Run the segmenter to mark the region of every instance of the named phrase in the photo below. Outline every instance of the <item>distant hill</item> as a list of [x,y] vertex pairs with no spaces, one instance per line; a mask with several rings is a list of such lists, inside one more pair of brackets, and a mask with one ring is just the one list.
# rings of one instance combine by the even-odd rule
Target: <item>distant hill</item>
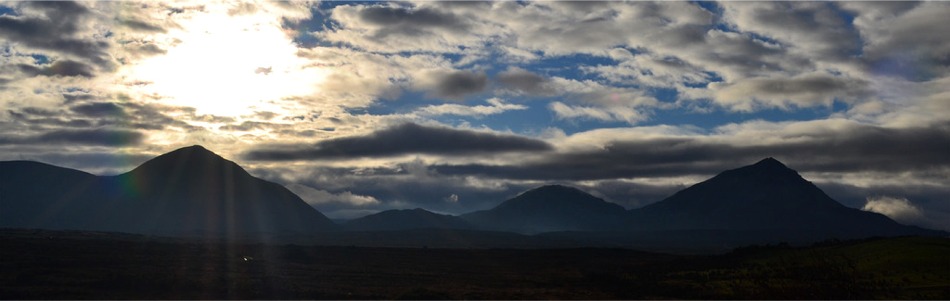
[[240,237],[251,237],[268,233],[310,233],[335,229],[335,224],[281,185],[253,177],[238,165],[219,156],[200,146],[192,146],[179,149],[152,159],[126,174],[102,177],[36,162],[20,161],[0,162],[0,227],[110,231],[147,234]]
[[354,231],[388,231],[401,230],[424,229],[473,229],[472,225],[457,216],[437,214],[420,208],[415,209],[397,210],[389,210],[348,221],[344,225],[344,229]]
[[685,189],[659,202],[629,212],[627,229],[636,231],[699,230],[755,231],[760,233],[779,232],[798,237],[829,238],[855,238],[875,236],[930,235],[938,232],[899,224],[883,215],[847,207],[832,199],[816,186],[803,178],[796,172],[773,158],[767,158],[755,164],[723,172],[712,178]]
[[549,185],[530,190],[500,204],[492,209],[465,214],[460,216],[480,229],[502,231],[509,231],[529,234],[556,231],[590,231],[614,229],[619,225],[626,212],[624,208],[616,204],[610,203],[575,188],[558,185]]
[[[843,206],[779,161],[769,158],[752,165],[730,170],[681,191],[661,201],[639,209],[629,210],[572,187],[549,185],[529,190],[490,209],[457,216],[436,214],[422,209],[385,211],[337,225],[282,186],[253,177],[239,166],[199,146],[190,146],[156,157],[127,173],[114,176],[98,176],[79,171],[31,161],[0,161],[0,228],[20,228],[120,232],[170,236],[190,236],[292,241],[306,241],[311,243],[388,241],[387,245],[414,237],[412,241],[435,246],[439,237],[453,239],[463,234],[477,242],[463,245],[506,245],[528,236],[499,232],[511,232],[534,235],[538,242],[529,245],[613,246],[655,250],[689,252],[722,251],[743,245],[778,242],[807,243],[822,240],[911,235],[948,236],[947,232],[902,225],[883,215]],[[348,232],[324,233],[337,229],[352,230]]]

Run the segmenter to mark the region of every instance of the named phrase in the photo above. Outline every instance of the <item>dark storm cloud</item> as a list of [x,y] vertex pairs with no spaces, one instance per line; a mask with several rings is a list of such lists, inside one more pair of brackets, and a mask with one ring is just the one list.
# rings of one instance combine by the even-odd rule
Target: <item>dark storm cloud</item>
[[550,81],[544,77],[523,69],[512,67],[498,74],[495,80],[502,88],[534,95],[548,95],[553,93],[555,90],[545,84]]
[[478,73],[466,71],[451,72],[453,73],[435,75],[439,77],[435,79],[436,83],[432,94],[438,97],[452,99],[460,99],[469,94],[481,92],[487,85],[487,76],[483,73]]
[[32,65],[22,64],[18,65],[21,71],[32,76],[36,76],[40,75],[47,76],[60,76],[73,77],[77,76],[90,78],[94,76],[94,69],[90,66],[79,62],[68,60],[61,60],[53,63],[47,67],[37,67]]
[[112,63],[108,53],[109,43],[87,39],[77,38],[76,35],[80,33],[81,25],[92,14],[87,8],[74,2],[60,1],[50,1],[48,2],[24,2],[19,5],[21,9],[40,12],[44,17],[22,15],[18,16],[4,15],[0,17],[0,37],[34,48],[59,52],[72,55],[86,59],[101,67],[111,67]]
[[498,178],[545,180],[589,180],[657,176],[706,175],[753,163],[765,157],[775,157],[798,171],[847,172],[874,171],[891,172],[918,171],[950,167],[950,156],[946,155],[950,147],[950,123],[936,126],[904,129],[891,129],[865,125],[828,133],[807,135],[775,144],[748,146],[686,138],[671,138],[632,142],[628,141],[617,141],[607,145],[602,150],[583,152],[552,154],[539,160],[534,160],[508,165],[441,165],[432,168],[439,173],[453,175],[480,175]]
[[394,34],[413,36],[433,28],[445,29],[458,32],[464,32],[468,27],[461,19],[452,14],[428,8],[419,8],[413,9],[402,7],[374,6],[364,8],[359,12],[358,17],[364,22],[383,27],[375,35],[382,36]]
[[261,149],[253,150],[245,153],[244,157],[249,160],[289,161],[294,160],[329,160],[343,158],[382,157],[412,154],[457,155],[487,154],[501,152],[534,151],[545,151],[553,149],[550,145],[542,141],[513,135],[502,135],[441,127],[425,126],[411,123],[407,123],[374,132],[364,136],[346,137],[322,141],[314,145]]
[[122,146],[139,145],[143,141],[144,135],[140,132],[124,130],[94,129],[84,129],[82,130],[57,130],[35,135],[22,135],[0,136],[0,144],[26,144],[49,145],[81,145],[104,146]]

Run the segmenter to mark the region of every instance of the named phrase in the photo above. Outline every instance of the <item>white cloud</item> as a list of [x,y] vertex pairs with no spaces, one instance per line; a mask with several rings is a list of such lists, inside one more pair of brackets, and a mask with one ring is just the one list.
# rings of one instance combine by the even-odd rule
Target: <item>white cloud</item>
[[301,184],[291,184],[284,186],[293,192],[310,205],[316,207],[320,207],[326,205],[347,205],[350,207],[359,207],[375,205],[380,203],[376,198],[369,196],[357,195],[347,191],[335,194],[322,190],[315,189]]
[[910,202],[908,199],[904,198],[884,196],[877,196],[875,197],[868,197],[867,202],[861,210],[879,213],[887,216],[899,222],[907,224],[919,224],[924,218],[923,211]]
[[445,202],[456,203],[459,201],[459,196],[456,194],[452,194],[445,198]]
[[647,117],[643,114],[629,107],[604,107],[582,106],[575,106],[567,105],[561,102],[555,102],[549,103],[549,109],[552,110],[559,119],[590,119],[607,122],[612,121],[621,121],[633,124],[645,120]]
[[490,105],[467,106],[456,104],[452,104],[430,105],[416,110],[414,114],[425,116],[455,115],[459,116],[482,117],[502,113],[515,110],[524,110],[528,108],[526,105],[510,104],[499,98],[491,98],[485,101]]

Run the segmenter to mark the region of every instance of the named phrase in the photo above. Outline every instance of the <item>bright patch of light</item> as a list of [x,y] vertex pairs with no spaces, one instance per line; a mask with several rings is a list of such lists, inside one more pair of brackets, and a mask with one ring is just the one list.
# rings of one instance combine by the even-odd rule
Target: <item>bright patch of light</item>
[[160,98],[163,102],[197,108],[198,114],[209,114],[225,116],[237,116],[265,110],[281,111],[274,102],[286,97],[310,95],[316,92],[315,88],[325,76],[326,71],[316,67],[307,67],[307,61],[296,56],[297,49],[288,36],[281,30],[278,18],[262,12],[250,15],[229,16],[225,11],[209,11],[178,22],[182,27],[164,35],[164,40],[169,42],[166,54],[147,59],[127,70],[124,76],[126,82],[145,82],[149,84],[132,87],[135,92]]

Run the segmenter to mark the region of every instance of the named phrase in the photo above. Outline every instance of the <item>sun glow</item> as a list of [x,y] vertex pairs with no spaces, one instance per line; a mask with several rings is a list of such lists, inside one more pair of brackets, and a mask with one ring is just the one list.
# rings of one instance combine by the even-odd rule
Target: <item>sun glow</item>
[[125,82],[144,83],[131,86],[132,92],[151,96],[169,104],[194,107],[199,114],[210,114],[222,116],[238,116],[250,114],[256,111],[283,111],[279,104],[280,99],[292,96],[303,96],[315,93],[317,86],[325,76],[326,71],[318,67],[308,67],[307,62],[296,55],[297,49],[290,38],[281,30],[278,18],[261,11],[255,14],[231,16],[225,11],[210,10],[179,22],[180,28],[164,34],[161,38],[166,44],[167,53],[144,60],[128,68],[122,77]]

